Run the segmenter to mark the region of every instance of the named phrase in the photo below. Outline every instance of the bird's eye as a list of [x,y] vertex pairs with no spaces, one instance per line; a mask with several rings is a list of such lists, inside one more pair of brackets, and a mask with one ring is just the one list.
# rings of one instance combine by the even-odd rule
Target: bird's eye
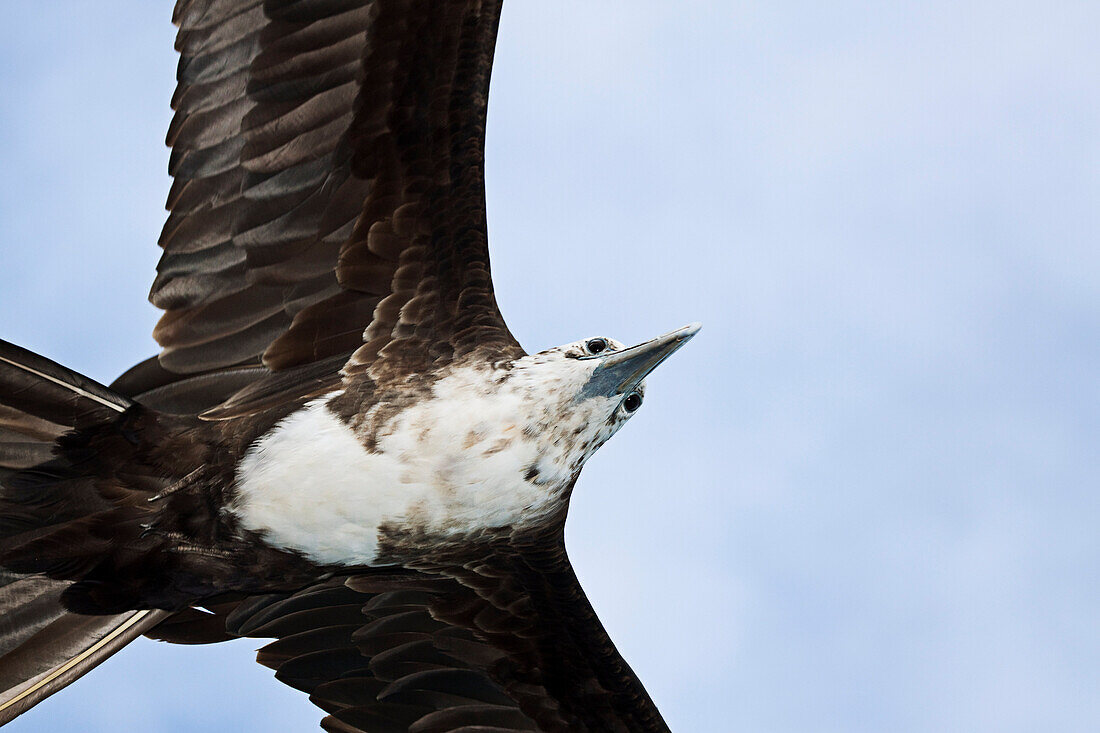
[[587,341],[585,345],[590,354],[598,354],[606,350],[609,346],[605,338],[594,338]]
[[642,396],[637,392],[631,392],[625,399],[622,404],[624,410],[628,413],[632,413],[638,410],[642,403]]

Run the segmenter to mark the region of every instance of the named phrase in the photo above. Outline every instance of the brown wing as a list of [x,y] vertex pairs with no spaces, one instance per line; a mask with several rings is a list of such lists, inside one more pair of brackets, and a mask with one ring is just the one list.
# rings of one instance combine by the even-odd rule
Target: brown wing
[[159,242],[164,249],[150,298],[166,311],[153,333],[163,347],[158,365],[146,365],[140,379],[130,375],[127,393],[144,392],[185,375],[233,372],[239,385],[331,359],[337,372],[343,356],[357,350],[356,362],[369,362],[391,341],[387,354],[426,354],[445,359],[480,348],[519,353],[496,307],[489,276],[483,180],[483,145],[488,87],[500,0],[179,0],[175,14],[181,58],[168,143],[172,146],[170,214]]
[[[259,652],[258,661],[276,670],[278,680],[309,693],[313,702],[330,714],[321,725],[331,731],[414,731],[425,733],[456,731],[665,731],[669,730],[636,676],[615,649],[578,584],[560,539],[544,549],[497,546],[479,561],[435,572],[377,571],[341,576],[291,595],[270,595],[246,600],[229,613],[227,626],[231,635],[278,638]],[[217,618],[195,611],[156,628],[148,635],[173,641],[218,641],[226,636],[212,627]]]

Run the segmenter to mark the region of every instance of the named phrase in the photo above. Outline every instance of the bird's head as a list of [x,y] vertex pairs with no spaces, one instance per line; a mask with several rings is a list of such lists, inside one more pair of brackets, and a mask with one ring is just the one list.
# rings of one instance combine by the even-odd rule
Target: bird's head
[[692,324],[631,347],[607,336],[589,338],[526,356],[513,362],[501,390],[520,399],[524,433],[539,445],[542,462],[553,462],[554,466],[536,464],[527,472],[534,480],[563,479],[568,473],[572,478],[587,459],[641,408],[645,394],[645,377],[662,362],[694,336],[701,325]]

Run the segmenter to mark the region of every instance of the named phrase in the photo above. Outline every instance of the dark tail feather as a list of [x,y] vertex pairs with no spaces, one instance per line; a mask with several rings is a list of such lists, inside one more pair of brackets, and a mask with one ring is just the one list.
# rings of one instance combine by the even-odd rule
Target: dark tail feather
[[[111,509],[111,503],[100,495],[84,464],[95,462],[94,449],[76,444],[66,436],[82,431],[122,423],[134,402],[87,378],[18,346],[0,340],[0,556],[7,571],[23,574],[45,571],[35,566],[35,558],[55,555],[39,545],[55,544],[60,563],[67,562],[65,549],[95,514]],[[50,574],[57,578],[69,574],[60,569]]]
[[132,401],[94,381],[41,356],[0,339],[0,426],[4,427],[0,440],[11,438],[16,442],[33,443],[81,426],[108,421],[133,405]]
[[61,592],[70,584],[66,581],[56,581],[38,576],[20,576],[0,571],[0,708],[0,726],[77,679],[171,614],[163,611],[136,611],[110,616],[86,616],[65,611],[59,600]]
[[[89,379],[25,349],[0,340],[0,554],[17,557],[20,548],[65,535],[65,529],[103,506],[103,500],[87,489],[88,481],[51,483],[51,476],[72,477],[73,469],[67,458],[58,455],[58,441],[71,431],[113,423],[134,405],[132,401]],[[59,598],[72,583],[35,574],[22,574],[10,565],[0,571],[0,726],[78,678],[168,615],[160,611],[134,611],[110,616],[89,616],[67,612]]]

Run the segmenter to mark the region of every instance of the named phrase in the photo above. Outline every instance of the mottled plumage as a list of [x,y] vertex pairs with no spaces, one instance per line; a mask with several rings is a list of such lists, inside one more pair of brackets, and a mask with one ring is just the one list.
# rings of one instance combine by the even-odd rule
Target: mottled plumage
[[209,643],[241,636],[275,638],[258,657],[327,712],[326,729],[340,731],[665,731],[659,713],[600,625],[569,564],[562,535],[570,495],[583,464],[640,406],[645,375],[696,333],[694,325],[632,348],[598,337],[527,356],[497,311],[489,274],[482,159],[489,77],[501,2],[468,0],[180,0],[176,8],[180,62],[169,139],[173,180],[152,302],[165,311],[154,333],[163,350],[105,387],[11,344],[0,342],[0,707],[1,723],[68,683],[141,633],[179,643]]

